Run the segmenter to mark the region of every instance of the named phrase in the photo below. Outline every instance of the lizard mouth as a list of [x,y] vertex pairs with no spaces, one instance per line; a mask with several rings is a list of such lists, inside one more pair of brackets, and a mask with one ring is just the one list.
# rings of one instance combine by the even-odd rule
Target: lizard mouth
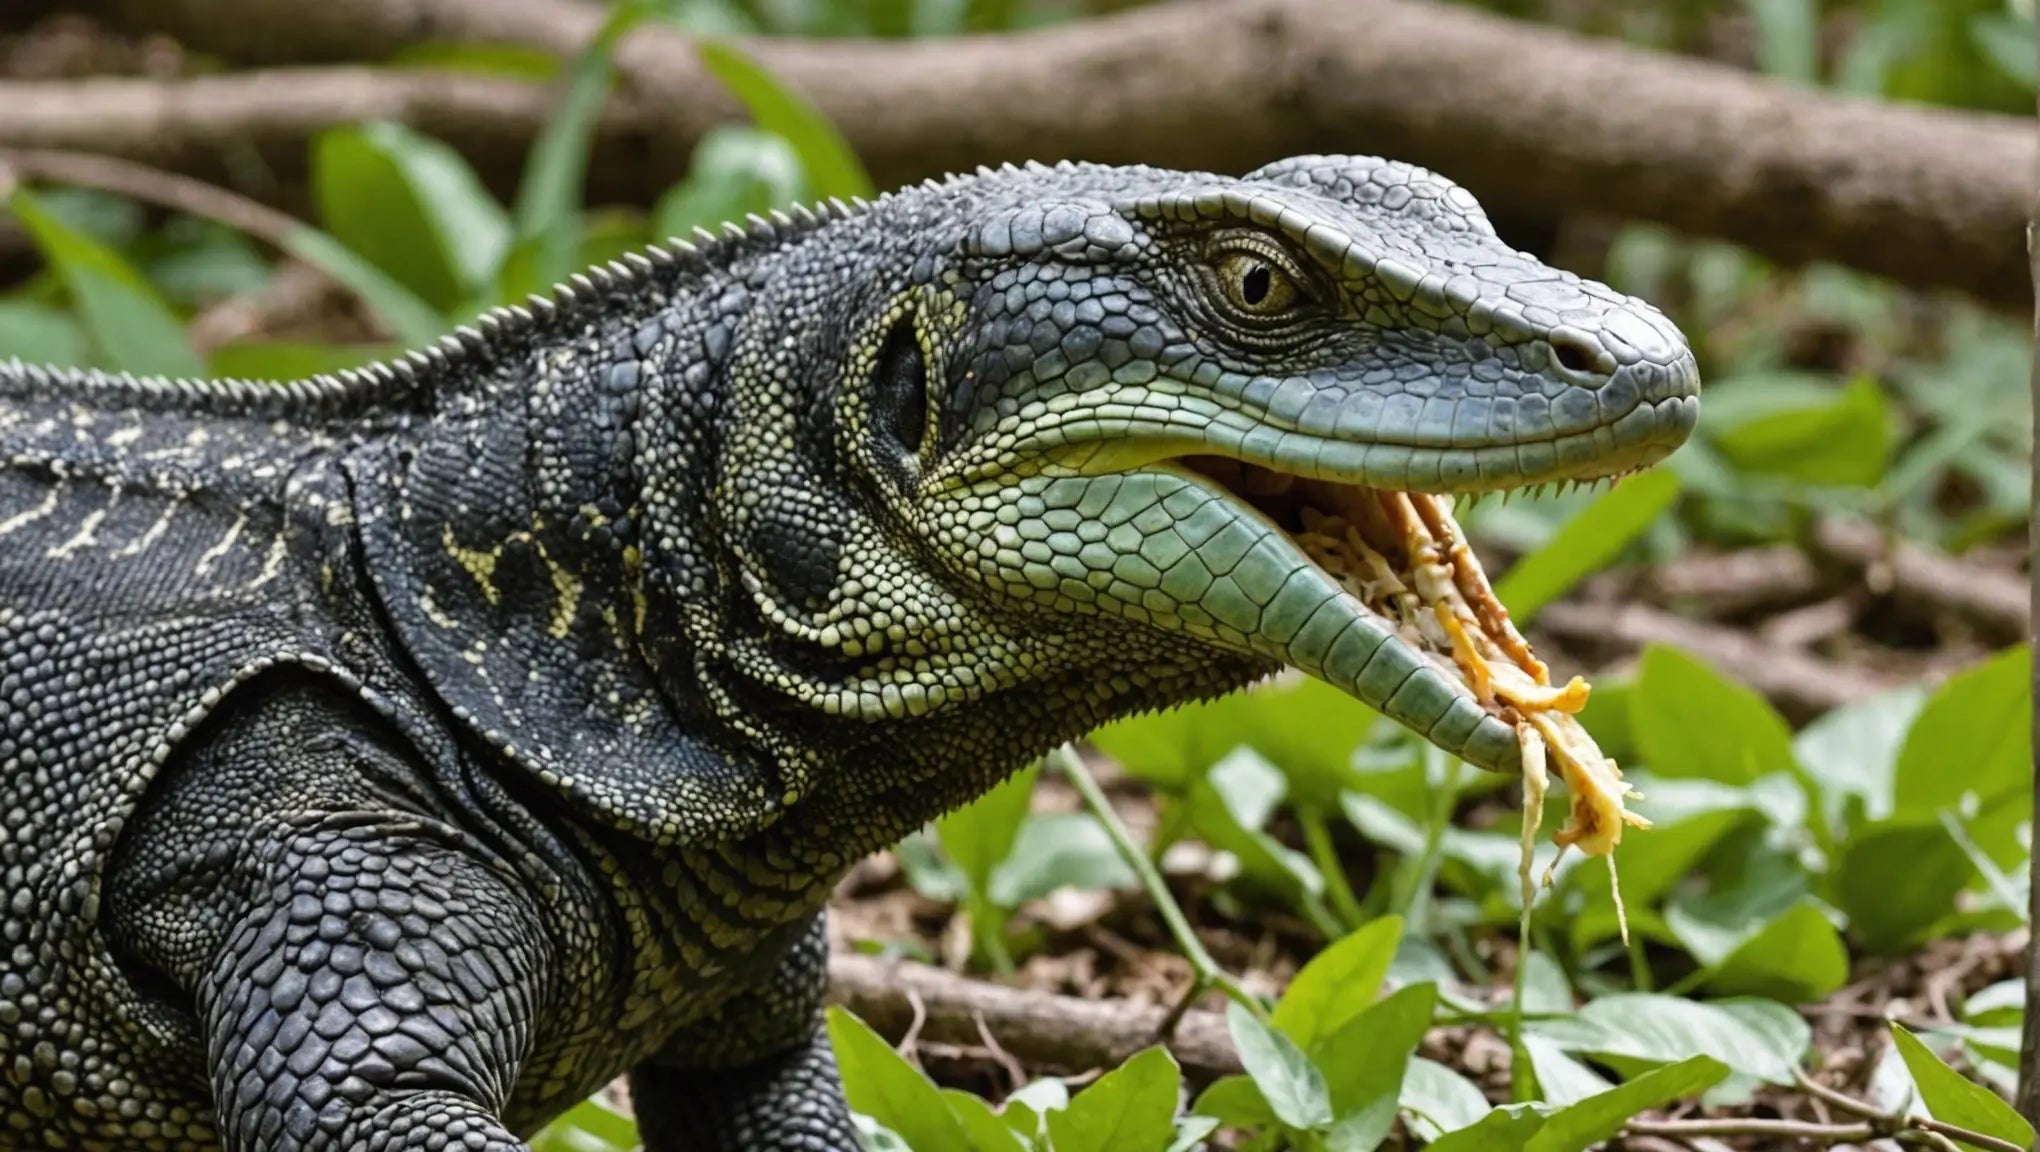
[[1644,823],[1621,804],[1630,793],[1614,763],[1603,756],[1575,717],[1587,700],[1588,687],[1580,677],[1554,687],[1549,671],[1511,621],[1452,514],[1452,498],[1302,477],[1233,458],[1193,454],[1173,462],[1212,484],[1274,526],[1316,568],[1399,642],[1476,701],[1484,715],[1516,734],[1526,772],[1548,747],[1573,798],[1572,818],[1558,840],[1597,855],[1611,851],[1624,826]]

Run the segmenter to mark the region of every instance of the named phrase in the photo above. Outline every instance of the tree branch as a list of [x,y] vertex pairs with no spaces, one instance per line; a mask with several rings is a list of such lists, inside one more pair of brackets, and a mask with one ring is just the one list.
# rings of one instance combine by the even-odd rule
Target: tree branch
[[[1958,286],[1994,302],[2023,304],[2031,295],[2017,244],[2036,144],[2025,120],[1855,99],[1772,82],[1728,68],[1451,7],[1400,0],[1181,0],[1072,24],[1012,34],[929,41],[751,41],[746,47],[836,120],[883,185],[1009,160],[1073,158],[1237,171],[1299,151],[1369,151],[1428,165],[1466,184],[1495,210],[1548,215],[1586,210],[1656,221],[1737,241],[1781,260],[1835,259],[1918,286]],[[98,0],[88,7],[129,27],[167,32],[196,48],[259,64],[378,58],[417,40],[495,41],[570,53],[593,35],[601,10],[558,0]],[[619,53],[637,169],[632,190],[641,200],[674,175],[703,130],[738,113],[673,28],[645,27]],[[482,128],[496,145],[513,119],[527,140],[538,118],[502,111],[425,127],[468,151]],[[26,112],[0,87],[0,143],[19,143]],[[75,116],[69,138],[43,145],[78,148],[90,139]],[[513,102],[528,112],[534,91]]]
[[[1089,1000],[971,980],[931,966],[839,953],[830,957],[831,1001],[850,1009],[887,1039],[897,1042],[914,1022],[916,1002],[924,1011],[919,1038],[964,1047],[984,1046],[979,1022],[1005,1052],[1028,1068],[1073,1072],[1117,1066],[1134,1053],[1157,1042],[1170,1007],[1117,1000]],[[1242,1070],[1222,1017],[1208,1010],[1191,1009],[1178,1022],[1167,1044],[1192,1079],[1204,1083]]]

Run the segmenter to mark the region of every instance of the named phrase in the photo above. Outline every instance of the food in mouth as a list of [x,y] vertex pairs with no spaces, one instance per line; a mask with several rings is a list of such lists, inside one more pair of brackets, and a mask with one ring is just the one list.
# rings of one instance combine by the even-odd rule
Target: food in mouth
[[1570,795],[1569,818],[1555,838],[1561,849],[1576,848],[1588,856],[1608,856],[1620,842],[1624,827],[1648,828],[1650,822],[1625,807],[1636,794],[1576,718],[1588,699],[1589,685],[1577,675],[1559,687],[1512,622],[1453,517],[1451,498],[1306,479],[1230,459],[1199,458],[1192,464],[1271,517],[1315,563],[1407,643],[1464,686],[1489,713],[1515,727],[1524,750],[1526,800],[1530,815],[1541,811],[1547,752]]

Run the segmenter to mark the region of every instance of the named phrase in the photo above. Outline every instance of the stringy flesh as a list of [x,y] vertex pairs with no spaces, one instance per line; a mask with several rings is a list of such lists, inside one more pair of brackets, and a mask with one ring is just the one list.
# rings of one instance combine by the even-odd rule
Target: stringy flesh
[[[1585,855],[1609,857],[1611,884],[1615,879],[1612,855],[1625,826],[1647,828],[1650,822],[1625,808],[1625,800],[1636,797],[1615,762],[1603,755],[1576,717],[1588,699],[1589,687],[1580,676],[1554,688],[1548,670],[1510,621],[1452,515],[1449,498],[1306,482],[1306,499],[1297,509],[1302,529],[1292,534],[1300,547],[1350,593],[1392,625],[1399,637],[1461,682],[1491,714],[1515,726],[1523,754],[1526,806],[1521,875],[1526,910],[1533,895],[1531,859],[1548,783],[1547,751],[1570,795],[1569,820],[1554,837],[1562,852],[1575,846]],[[1615,903],[1627,937],[1618,886]]]

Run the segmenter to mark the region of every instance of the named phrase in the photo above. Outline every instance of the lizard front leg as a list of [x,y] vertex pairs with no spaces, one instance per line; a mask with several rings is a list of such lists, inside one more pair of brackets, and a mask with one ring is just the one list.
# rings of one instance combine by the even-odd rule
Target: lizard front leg
[[493,869],[441,830],[332,816],[275,843],[265,875],[274,880],[231,933],[199,995],[200,1018],[207,1033],[220,1132],[229,1152],[283,1150],[379,1152],[427,1148],[509,1152],[527,1147],[497,1119],[531,1039],[547,968],[543,931],[529,903]]
[[820,1005],[827,981],[827,943],[822,916],[817,914],[805,936],[786,955],[766,984],[727,1003],[712,1020],[693,1028],[657,1056],[632,1070],[631,1092],[646,1152],[856,1152],[859,1148],[832,1052],[820,1023]]

